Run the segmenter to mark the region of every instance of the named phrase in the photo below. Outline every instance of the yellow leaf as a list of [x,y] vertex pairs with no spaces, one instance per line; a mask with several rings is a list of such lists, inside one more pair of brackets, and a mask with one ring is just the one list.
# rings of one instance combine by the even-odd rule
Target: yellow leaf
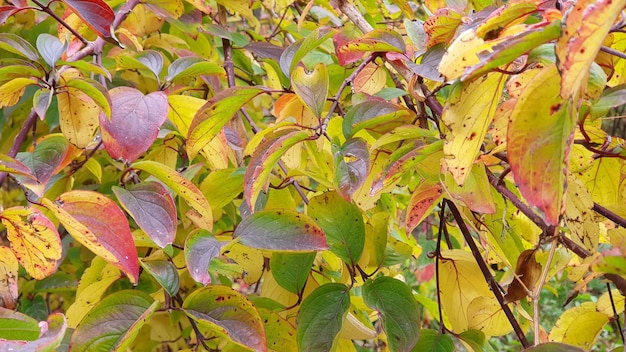
[[344,323],[340,331],[340,336],[342,339],[363,340],[367,340],[376,337],[376,332],[369,326],[367,326],[363,323],[352,313],[349,311],[344,320]]
[[305,106],[301,99],[300,99],[294,94],[289,93],[283,95],[279,98],[276,101],[273,108],[277,123],[281,122],[288,119],[294,119],[297,124],[309,127],[316,127],[319,125],[319,121],[312,111]]
[[37,80],[31,78],[19,77],[11,80],[1,86],[0,87],[0,108],[16,105],[19,100],[23,94],[26,86],[30,85],[37,84]]
[[577,179],[573,178],[569,178],[567,193],[565,203],[565,208],[564,215],[566,226],[571,232],[570,237],[577,243],[585,248],[592,253],[597,251],[599,236],[599,225],[594,216],[593,209],[594,203],[591,194],[583,184]]
[[[609,292],[604,293],[598,300],[596,309],[600,312],[605,314],[608,316],[612,316],[615,314],[620,315],[624,310],[624,303],[625,299],[618,289],[612,289],[610,297]],[[611,297],[612,295],[613,302],[611,302]]]
[[447,157],[445,160],[448,167],[458,185],[463,185],[479,153],[487,130],[497,109],[505,81],[505,76],[499,73],[491,73],[470,82],[460,82],[455,85],[450,95],[449,102],[443,113],[442,119],[449,130],[446,134],[446,143],[443,148]]
[[482,331],[486,336],[501,336],[507,334],[512,331],[512,327],[502,309],[496,298],[492,294],[489,296],[480,296],[473,299],[469,304],[467,312],[469,319],[468,324],[468,328]]
[[33,208],[19,207],[9,208],[2,212],[1,217],[2,223],[7,227],[7,236],[14,254],[30,276],[38,280],[42,279],[53,274],[56,270],[57,261],[61,258],[62,250],[60,237],[53,223],[39,211]]
[[252,11],[250,7],[251,2],[247,0],[216,0],[218,4],[222,5],[228,9],[246,18],[250,23],[252,27],[257,27],[260,23]]
[[448,48],[439,65],[439,71],[449,82],[463,76],[464,70],[481,62],[478,54],[486,50],[490,52],[492,47],[504,40],[502,39],[493,40],[486,43],[483,39],[478,36],[473,29],[468,29],[460,34]]
[[106,291],[113,283],[123,277],[120,270],[109,264],[103,259],[99,257],[95,257],[92,261],[91,266],[85,270],[82,276],[76,292],[76,299],[68,309],[66,314],[68,322],[68,327],[72,328],[76,328],[85,315],[99,302]]
[[384,87],[385,87],[387,76],[385,68],[374,63],[369,63],[358,73],[353,82],[354,87],[355,91],[368,94],[373,95],[377,93]]
[[451,250],[441,251],[442,258],[440,262],[440,287],[441,303],[443,308],[446,312],[451,324],[452,330],[459,333],[468,330],[469,326],[470,318],[468,310],[470,304],[475,298],[483,296],[488,297],[494,297],[488,286],[477,263],[471,253],[461,250],[455,249]]
[[260,280],[263,273],[264,264],[264,258],[263,254],[260,250],[244,246],[238,243],[234,243],[228,246],[228,252],[224,255],[236,262],[245,272],[244,281],[249,284],[253,284]]
[[18,287],[17,283],[19,266],[18,261],[11,249],[0,245],[0,307],[13,310],[16,308],[16,304],[18,297]]
[[604,326],[609,320],[609,316],[596,310],[596,303],[592,302],[583,302],[580,306],[569,309],[562,314],[549,334],[549,340],[551,341],[567,343],[576,346],[581,347],[588,350],[592,348],[598,335],[602,330]]
[[59,121],[62,133],[73,144],[80,148],[86,147],[93,139],[95,132],[99,125],[99,114],[101,110],[95,102],[84,93],[77,89],[72,87],[67,87],[57,95],[59,115]]
[[571,99],[575,101],[585,92],[591,66],[612,26],[626,5],[626,0],[581,0],[569,5],[573,7],[568,10],[565,18],[563,31],[556,44],[557,61],[561,75],[561,87],[560,94],[563,99]]

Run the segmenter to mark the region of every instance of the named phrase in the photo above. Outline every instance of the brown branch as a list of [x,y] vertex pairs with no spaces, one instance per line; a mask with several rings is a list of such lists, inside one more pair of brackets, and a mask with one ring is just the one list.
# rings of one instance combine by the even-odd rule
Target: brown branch
[[601,46],[600,50],[602,51],[610,54],[623,59],[626,59],[626,53],[621,52],[606,46]]
[[52,17],[63,26],[71,32],[74,36],[80,40],[83,44],[88,45],[89,41],[86,39],[80,34],[75,30],[61,18],[49,8],[49,4],[48,6],[43,5],[42,3],[37,0],[32,0],[39,8],[42,11],[46,13]]
[[619,225],[623,227],[626,227],[626,219],[623,218],[606,208],[596,203],[594,203],[594,205],[592,209],[599,214],[614,222],[614,223]]
[[457,207],[451,200],[444,199],[444,204],[446,204],[450,210],[475,258],[485,279],[488,284],[514,330],[517,336],[525,349],[531,346],[509,307],[504,302],[504,298],[499,288],[496,280],[491,273],[482,256]]

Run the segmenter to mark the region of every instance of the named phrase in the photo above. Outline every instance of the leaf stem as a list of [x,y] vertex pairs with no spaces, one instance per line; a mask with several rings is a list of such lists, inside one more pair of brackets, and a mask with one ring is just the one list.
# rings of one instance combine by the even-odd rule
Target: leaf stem
[[455,220],[474,256],[478,264],[485,279],[499,303],[517,336],[524,348],[531,347],[516,319],[508,306],[504,303],[504,299],[496,280],[491,273],[485,262],[458,209],[454,203],[448,199],[444,199],[444,203],[448,206]]

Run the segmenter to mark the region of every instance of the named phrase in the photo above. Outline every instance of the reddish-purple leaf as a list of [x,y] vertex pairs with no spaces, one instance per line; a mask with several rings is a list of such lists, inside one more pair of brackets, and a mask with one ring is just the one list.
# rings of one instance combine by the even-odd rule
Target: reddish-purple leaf
[[259,59],[272,59],[278,62],[285,48],[269,43],[265,42],[253,42],[243,47],[249,51],[253,54]]
[[32,171],[28,167],[18,160],[12,158],[4,154],[0,154],[0,172],[5,172],[23,176],[33,179],[36,179],[36,176],[32,175]]
[[146,232],[155,243],[162,248],[172,243],[176,235],[177,219],[176,206],[172,197],[165,187],[160,182],[145,182],[126,189],[118,187],[113,187],[113,191],[123,207],[133,218],[142,230]]
[[353,63],[357,62],[363,58],[363,52],[343,52],[338,49],[347,43],[360,37],[361,35],[359,31],[354,29],[344,29],[333,36],[333,43],[335,47],[335,52],[337,56],[338,61],[341,66],[346,66]]
[[136,160],[139,156],[146,152],[156,139],[160,127],[167,118],[169,106],[166,93],[160,91],[145,95],[136,89],[128,87],[115,87],[110,92],[112,103],[112,112],[110,121],[102,112],[100,116],[100,124],[105,148],[112,158],[129,162]]
[[48,181],[57,173],[70,162],[67,158],[71,151],[72,147],[64,136],[60,134],[53,134],[42,140],[38,143],[33,152],[22,152],[17,154],[17,159],[32,170],[32,175],[36,176],[36,182],[31,180],[30,177],[20,176],[15,177],[17,180],[36,194],[42,196]]
[[406,213],[405,224],[407,233],[411,233],[414,228],[430,214],[441,197],[442,193],[442,189],[440,183],[427,180],[421,183],[414,191],[410,199],[406,209]]
[[19,8],[14,6],[8,5],[6,6],[0,6],[0,25],[5,23],[6,20],[11,16],[16,13],[21,9]]
[[237,227],[233,235],[242,244],[253,248],[269,250],[285,251],[306,252],[322,250],[328,249],[324,233],[317,223],[308,216],[289,209],[272,209],[257,212],[245,218]]
[[75,190],[62,194],[54,203],[46,198],[42,198],[43,203],[57,218],[74,238],[96,254],[106,260],[126,273],[132,283],[137,283],[139,272],[138,256],[134,241],[125,215],[119,207],[111,200],[99,193],[91,191]]
[[220,255],[220,251],[221,245],[215,237],[205,230],[198,230],[191,233],[186,239],[184,252],[185,256],[186,264],[192,278],[196,281],[204,285],[207,285],[211,283],[211,278],[208,272],[208,266],[213,258]]
[[115,17],[115,15],[111,7],[102,0],[61,0],[65,4],[93,30],[101,37],[111,37],[111,25]]
[[334,178],[338,193],[345,199],[349,201],[356,190],[364,183],[369,171],[369,153],[367,143],[363,140],[359,138],[353,138],[348,140],[337,150],[333,152],[335,163],[335,173]]

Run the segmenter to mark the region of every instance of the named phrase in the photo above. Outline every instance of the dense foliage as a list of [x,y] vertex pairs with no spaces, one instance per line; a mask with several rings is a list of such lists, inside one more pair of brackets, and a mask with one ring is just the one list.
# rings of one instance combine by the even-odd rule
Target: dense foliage
[[0,235],[0,350],[142,351],[199,350],[249,351],[429,351],[521,349],[536,351],[572,351],[615,348],[619,345],[626,284],[626,181],[624,140],[604,131],[626,102],[626,0],[579,0],[575,1],[409,0],[143,0],[5,0],[0,2]]

